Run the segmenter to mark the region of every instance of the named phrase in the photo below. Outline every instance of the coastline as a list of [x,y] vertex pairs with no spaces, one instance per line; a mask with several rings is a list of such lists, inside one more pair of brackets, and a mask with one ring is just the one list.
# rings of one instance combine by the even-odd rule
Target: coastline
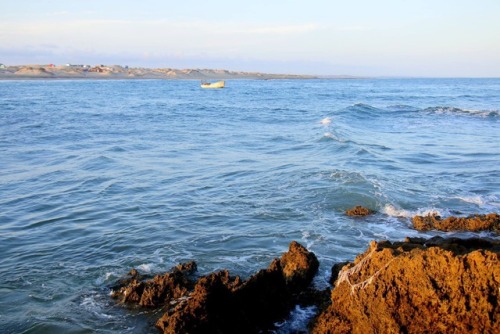
[[[111,80],[115,79],[119,80],[128,79],[159,79],[170,80],[175,79],[212,80],[235,79],[259,79],[263,80],[282,79],[318,79],[318,76],[310,75],[278,74],[255,72],[232,71],[221,69],[186,69],[130,67],[118,65],[98,65],[94,66],[86,65],[50,65],[29,65],[7,66],[0,69],[0,80],[46,80],[69,79],[88,79]],[[351,79],[356,78],[351,76],[337,76],[334,78],[343,79]]]
[[[331,268],[330,287],[319,290],[312,283],[320,265],[315,254],[297,242],[292,241],[287,252],[272,261],[267,269],[262,269],[246,279],[233,275],[226,269],[202,275],[197,274],[197,261],[181,263],[166,273],[159,273],[152,278],[142,275],[134,268],[110,287],[110,295],[118,304],[160,310],[161,316],[154,325],[163,333],[257,333],[277,330],[296,306],[316,310],[308,316],[307,333],[359,333],[401,332],[410,333],[497,333],[499,328],[498,313],[500,306],[497,302],[500,292],[497,279],[500,274],[500,241],[493,237],[499,232],[500,216],[496,213],[465,217],[448,217],[449,220],[467,222],[468,226],[456,226],[450,230],[471,231],[483,230],[491,232],[490,237],[461,238],[436,236],[431,238],[407,237],[403,241],[373,240],[366,250],[351,261],[337,263]],[[357,205],[355,213],[348,209],[345,215],[359,218],[373,214],[367,209]],[[441,218],[415,216],[413,220],[428,218]]]

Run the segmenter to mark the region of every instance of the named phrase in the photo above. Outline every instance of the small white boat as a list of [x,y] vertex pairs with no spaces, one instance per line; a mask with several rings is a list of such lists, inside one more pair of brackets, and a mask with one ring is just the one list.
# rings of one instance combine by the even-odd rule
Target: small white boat
[[206,82],[202,82],[201,84],[201,88],[224,88],[225,84],[225,81],[218,81],[216,82],[210,83]]

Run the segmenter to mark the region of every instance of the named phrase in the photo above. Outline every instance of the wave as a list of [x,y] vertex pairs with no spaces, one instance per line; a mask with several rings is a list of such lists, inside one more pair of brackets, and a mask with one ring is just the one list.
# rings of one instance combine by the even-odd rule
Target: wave
[[345,112],[350,114],[353,113],[361,114],[365,117],[369,116],[370,117],[378,117],[388,110],[386,110],[367,104],[361,103],[357,103],[341,110],[341,112]]
[[[469,210],[461,211],[463,210],[457,211],[452,208],[438,208],[434,207],[430,208],[421,208],[414,210],[406,210],[395,206],[391,204],[386,204],[381,210],[382,213],[395,218],[406,218],[410,219],[417,215],[420,216],[435,215],[443,217],[446,217],[454,215],[468,215]],[[477,208],[471,212],[477,213],[477,209],[478,207],[480,212],[487,213],[491,211],[495,211],[500,208],[500,204],[497,197],[493,195],[489,196],[461,196],[451,197],[451,199],[455,199],[466,203],[475,205]]]
[[397,218],[411,218],[417,215],[422,216],[432,215],[443,216],[447,215],[449,211],[435,208],[421,208],[414,211],[407,210],[395,207],[391,204],[387,204],[382,208],[381,212],[389,216]]
[[494,195],[485,196],[477,195],[471,195],[469,196],[457,196],[456,199],[466,203],[473,204],[481,208],[486,209],[497,210],[495,209],[500,208],[500,202],[498,198]]
[[454,115],[455,114],[460,114],[476,116],[487,117],[495,117],[500,116],[500,110],[484,110],[464,109],[455,107],[447,106],[437,106],[435,107],[429,107],[422,110],[422,111],[427,113],[444,114]]
[[398,113],[396,114],[413,113],[438,114],[457,115],[467,115],[485,117],[496,117],[500,116],[500,110],[492,109],[493,110],[471,109],[449,106],[434,106],[423,108],[419,108],[414,106],[403,104],[391,105],[380,107],[373,106],[369,104],[359,103],[354,104],[339,111],[351,113],[354,112],[370,116],[378,116],[389,113]]

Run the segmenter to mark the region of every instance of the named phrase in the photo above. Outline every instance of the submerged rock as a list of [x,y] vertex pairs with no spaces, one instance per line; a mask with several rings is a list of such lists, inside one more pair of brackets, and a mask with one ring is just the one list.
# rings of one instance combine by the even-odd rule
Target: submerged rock
[[312,328],[312,333],[500,333],[500,241],[484,239],[445,239],[437,237],[427,240],[418,238],[405,240],[405,242],[372,242],[368,250],[356,258],[354,262],[343,267],[338,276],[331,294],[331,305],[318,316]]
[[426,231],[435,229],[442,231],[470,231],[474,232],[483,231],[492,231],[500,234],[500,214],[495,213],[484,215],[474,215],[467,217],[454,217],[454,216],[443,219],[439,216],[434,215],[420,216],[415,216],[412,220],[414,228],[421,231]]
[[374,213],[373,211],[369,209],[362,206],[356,206],[353,208],[349,209],[345,212],[347,216],[366,216]]

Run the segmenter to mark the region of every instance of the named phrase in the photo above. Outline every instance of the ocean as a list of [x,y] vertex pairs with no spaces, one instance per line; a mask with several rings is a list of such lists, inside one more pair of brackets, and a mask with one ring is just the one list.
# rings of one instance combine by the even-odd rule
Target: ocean
[[[392,79],[318,80],[228,80],[223,90],[203,90],[194,80],[62,80],[0,81],[0,333],[158,333],[153,324],[162,312],[119,305],[110,297],[110,285],[133,268],[149,275],[166,271],[181,262],[196,260],[200,275],[223,269],[246,278],[285,252],[294,239],[315,253],[321,264],[314,285],[326,288],[332,264],[352,259],[367,248],[371,240],[401,240],[408,236],[430,237],[435,235],[469,237],[478,233],[417,232],[411,228],[412,215],[437,213],[443,216],[498,212],[500,208],[500,79]],[[284,333],[302,331],[314,310],[297,308],[276,332]],[[346,217],[344,211],[359,204],[377,212],[365,218]],[[484,232],[478,235],[494,237]]]

